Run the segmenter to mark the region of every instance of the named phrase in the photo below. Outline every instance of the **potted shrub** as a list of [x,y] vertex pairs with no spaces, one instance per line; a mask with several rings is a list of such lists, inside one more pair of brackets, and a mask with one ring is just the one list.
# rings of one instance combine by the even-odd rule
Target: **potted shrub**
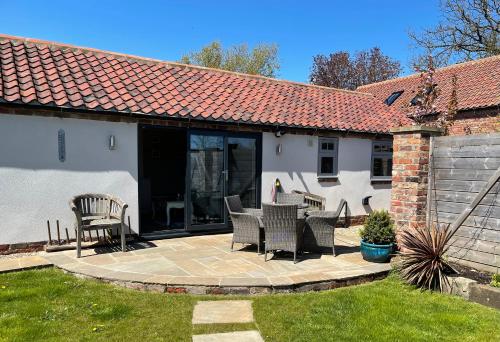
[[361,240],[361,254],[365,260],[373,262],[386,262],[389,260],[390,256],[394,249],[395,233],[392,220],[389,214],[386,210],[372,211],[365,221],[364,225],[360,232]]

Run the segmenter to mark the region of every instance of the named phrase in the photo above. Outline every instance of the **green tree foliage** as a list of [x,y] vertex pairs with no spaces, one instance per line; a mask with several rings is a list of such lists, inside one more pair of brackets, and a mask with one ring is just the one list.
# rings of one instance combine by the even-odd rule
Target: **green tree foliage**
[[219,42],[215,41],[203,47],[200,51],[187,54],[182,57],[180,62],[186,64],[192,64],[207,67],[255,75],[259,75],[276,78],[276,74],[280,67],[278,59],[278,47],[274,44],[259,44],[250,51],[246,44],[237,45],[224,49]]

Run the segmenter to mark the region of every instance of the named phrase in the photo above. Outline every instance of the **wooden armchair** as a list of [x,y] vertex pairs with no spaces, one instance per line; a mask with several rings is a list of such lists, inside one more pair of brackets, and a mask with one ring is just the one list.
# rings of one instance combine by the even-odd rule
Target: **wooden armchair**
[[111,229],[115,228],[120,232],[121,238],[121,247],[123,252],[126,252],[125,226],[125,212],[128,205],[117,197],[107,194],[84,194],[73,197],[70,202],[70,206],[76,217],[75,226],[77,230],[77,258],[81,258],[81,242],[83,231],[106,229]]

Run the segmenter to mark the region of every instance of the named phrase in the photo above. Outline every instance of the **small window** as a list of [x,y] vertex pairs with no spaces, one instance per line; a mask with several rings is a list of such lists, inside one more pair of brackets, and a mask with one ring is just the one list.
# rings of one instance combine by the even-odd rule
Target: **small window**
[[319,138],[318,163],[318,176],[323,177],[336,176],[338,169],[338,138]]
[[372,145],[372,163],[371,178],[375,180],[390,180],[392,176],[392,164],[393,146],[391,141],[374,141]]
[[389,106],[393,104],[399,97],[404,91],[395,91],[397,92],[393,92],[385,101],[385,104]]

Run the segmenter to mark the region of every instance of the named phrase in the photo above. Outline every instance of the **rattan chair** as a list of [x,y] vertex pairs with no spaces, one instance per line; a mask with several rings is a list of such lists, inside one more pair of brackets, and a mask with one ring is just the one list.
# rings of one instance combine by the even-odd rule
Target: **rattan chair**
[[239,195],[232,196],[229,196],[224,198],[233,226],[233,234],[231,246],[232,251],[235,243],[252,244],[256,244],[258,254],[260,254],[260,246],[263,239],[260,228],[259,216],[261,216],[263,212],[259,209],[249,208],[243,208],[241,202]]
[[281,204],[291,204],[300,205],[304,204],[305,200],[305,196],[303,194],[293,193],[277,193],[276,203]]
[[305,201],[305,197],[304,194],[294,193],[277,193],[277,197],[276,199],[278,204],[290,204],[297,205],[299,206],[298,211],[298,216],[299,218],[303,218],[305,216],[306,212],[306,208],[305,208],[301,206],[306,205]]
[[312,211],[308,212],[308,216],[305,221],[305,227],[303,239],[303,249],[309,251],[314,251],[322,247],[327,247],[332,248],[333,256],[336,256],[334,239],[335,231],[335,227],[340,216],[343,208],[346,203],[346,201],[342,199],[338,207],[337,211]]
[[267,261],[267,252],[280,250],[284,251],[293,252],[294,258],[294,263],[296,263],[296,256],[301,244],[303,229],[303,220],[298,220],[297,213],[297,205],[277,204],[263,204],[263,220],[265,235],[265,261]]

